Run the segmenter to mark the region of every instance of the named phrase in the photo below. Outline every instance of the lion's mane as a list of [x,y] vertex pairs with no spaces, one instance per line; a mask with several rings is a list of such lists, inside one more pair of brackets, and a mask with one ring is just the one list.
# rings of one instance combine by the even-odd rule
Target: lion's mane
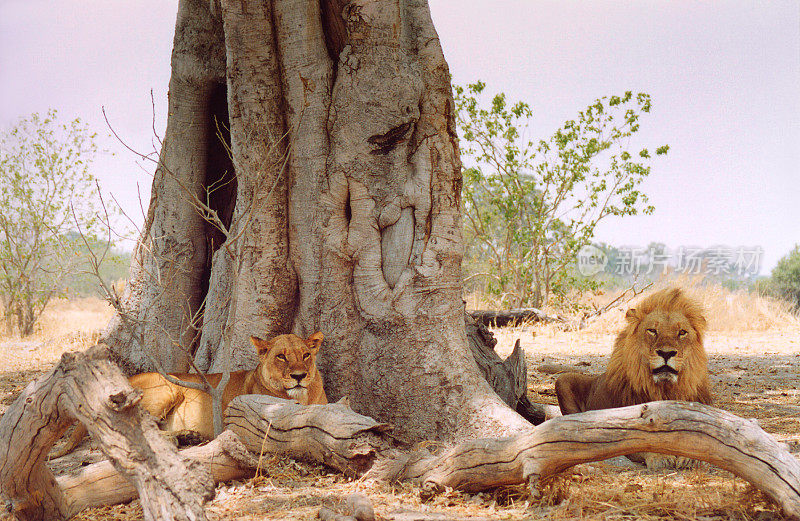
[[[711,396],[708,378],[707,357],[703,344],[703,340],[707,325],[701,305],[678,288],[673,288],[659,291],[646,298],[633,309],[629,310],[626,316],[627,326],[618,334],[604,380],[606,397],[609,401],[607,407],[617,407],[659,400],[677,400],[694,401],[706,404],[711,404]],[[685,317],[695,332],[684,356],[682,369],[675,384],[661,385],[654,381],[647,360],[642,355],[646,332],[644,327],[638,327],[648,315],[658,311],[667,313],[678,312]]]

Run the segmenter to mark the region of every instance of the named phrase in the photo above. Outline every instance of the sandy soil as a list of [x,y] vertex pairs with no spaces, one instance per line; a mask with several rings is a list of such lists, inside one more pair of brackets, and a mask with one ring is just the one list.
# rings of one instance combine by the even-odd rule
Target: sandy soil
[[[791,328],[779,331],[730,333],[726,332],[710,332],[705,343],[709,358],[710,377],[716,406],[744,417],[757,418],[762,428],[780,440],[796,444],[800,441],[800,330]],[[549,374],[536,369],[556,364],[563,365],[566,369],[598,373],[604,370],[616,335],[587,332],[562,332],[551,329],[537,330],[531,328],[519,327],[496,330],[495,335],[498,340],[496,350],[502,357],[510,353],[515,340],[519,338],[527,356],[529,371],[529,389],[532,401],[556,404],[553,382],[558,374]]]

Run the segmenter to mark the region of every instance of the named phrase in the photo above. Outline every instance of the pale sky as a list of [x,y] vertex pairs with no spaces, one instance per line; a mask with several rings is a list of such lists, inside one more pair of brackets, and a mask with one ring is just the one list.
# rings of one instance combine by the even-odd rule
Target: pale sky
[[[656,209],[653,215],[607,221],[596,238],[615,245],[644,246],[655,240],[671,246],[761,246],[764,250],[762,274],[766,274],[800,239],[800,1],[746,1],[514,1],[430,0],[433,17],[455,82],[462,83],[483,79],[491,92],[504,91],[509,98],[525,100],[534,108],[533,137],[545,137],[597,97],[633,90],[650,93],[654,110],[644,118],[636,147],[670,144],[670,154],[654,162],[652,173],[644,187]],[[64,119],[79,116],[101,134],[108,134],[101,111],[104,106],[115,131],[141,152],[153,151],[151,89],[155,100],[155,130],[164,134],[170,56],[177,2],[160,0],[129,2],[101,0],[0,0],[0,126],[5,127],[31,112],[57,108]],[[136,158],[109,137],[101,143],[116,154],[97,159],[94,169],[106,191],[114,193],[133,217],[141,222],[137,190],[147,206],[153,165],[138,166]]]

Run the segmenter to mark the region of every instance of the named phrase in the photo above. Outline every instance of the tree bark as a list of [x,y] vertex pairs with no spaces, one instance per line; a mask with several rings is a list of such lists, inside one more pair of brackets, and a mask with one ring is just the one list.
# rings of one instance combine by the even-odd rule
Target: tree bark
[[108,351],[96,345],[85,354],[66,353],[53,370],[27,387],[0,420],[0,489],[9,502],[9,510],[19,519],[68,519],[84,506],[84,499],[80,493],[69,493],[62,490],[46,464],[47,455],[53,444],[75,420],[82,422],[99,444],[118,472],[123,473],[138,491],[146,519],[205,520],[203,503],[213,497],[214,487],[209,473],[197,463],[184,459],[161,434],[151,418],[142,414],[136,405],[142,395],[133,389],[117,367],[107,360]]
[[[220,20],[209,13],[207,0],[182,0],[179,4],[172,57],[172,73],[169,86],[168,121],[154,178],[146,221],[133,255],[130,277],[122,300],[129,316],[113,318],[103,339],[111,348],[116,360],[127,373],[157,370],[149,356],[155,357],[167,372],[187,371],[191,354],[197,343],[199,323],[197,315],[205,295],[207,258],[214,246],[209,243],[208,224],[196,208],[195,200],[207,201],[207,187],[219,180],[226,168],[214,160],[219,156],[214,118],[218,110],[214,107],[221,87],[224,93],[225,59]],[[209,167],[218,170],[209,174]]]
[[532,424],[537,425],[543,422],[550,417],[548,405],[531,403],[527,396],[527,366],[523,350],[518,339],[513,350],[506,360],[502,360],[493,349],[497,342],[492,333],[484,325],[473,320],[469,315],[465,313],[465,327],[470,350],[484,378],[503,402]]
[[[222,179],[217,162],[192,161],[192,147],[203,149],[209,136],[181,133],[181,148],[171,149],[172,129],[208,118],[206,86],[220,81],[219,54],[225,57],[228,120],[220,125],[230,129],[230,158],[236,174],[236,192],[215,205],[236,202],[223,246],[205,251],[210,264],[184,262],[162,267],[180,268],[182,274],[163,289],[138,260],[132,272],[130,314],[145,332],[144,344],[179,359],[196,348],[194,363],[203,370],[235,369],[254,366],[255,354],[246,341],[249,334],[267,338],[286,331],[304,335],[319,330],[327,337],[318,360],[331,399],[348,396],[357,411],[396,425],[401,435],[411,438],[457,439],[515,432],[529,425],[496,395],[482,377],[470,353],[465,336],[461,293],[460,168],[448,69],[425,1],[257,0],[220,1],[221,24],[205,2],[186,0],[180,3],[170,102],[192,94],[203,98],[170,117],[161,163],[175,156],[184,173],[203,171],[205,183],[180,185],[198,193],[211,189],[208,179]],[[137,251],[153,251],[151,244],[182,244],[196,240],[198,211],[164,184],[173,178],[156,173],[148,224]],[[117,318],[108,335],[127,368],[149,369],[134,340],[127,337]],[[184,93],[180,81],[198,72],[184,61],[194,64],[205,49],[213,56],[201,83]],[[202,308],[200,340],[179,317]],[[197,39],[182,28],[184,19],[197,26]],[[165,215],[169,204],[182,208]],[[155,330],[170,333],[155,339]]]

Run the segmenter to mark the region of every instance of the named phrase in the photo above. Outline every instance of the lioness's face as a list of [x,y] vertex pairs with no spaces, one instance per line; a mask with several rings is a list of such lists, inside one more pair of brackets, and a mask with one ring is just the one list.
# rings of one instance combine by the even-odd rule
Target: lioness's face
[[302,404],[307,404],[308,398],[308,387],[317,375],[315,359],[323,340],[323,333],[317,332],[305,340],[293,334],[280,335],[267,342],[256,337],[251,337],[251,341],[258,351],[261,359],[258,369],[264,382],[277,391],[282,391]]
[[656,311],[647,315],[639,326],[641,338],[648,351],[648,359],[653,379],[657,383],[665,382],[676,383],[692,343],[696,341],[696,333],[685,316],[681,313],[676,311],[667,312]]

